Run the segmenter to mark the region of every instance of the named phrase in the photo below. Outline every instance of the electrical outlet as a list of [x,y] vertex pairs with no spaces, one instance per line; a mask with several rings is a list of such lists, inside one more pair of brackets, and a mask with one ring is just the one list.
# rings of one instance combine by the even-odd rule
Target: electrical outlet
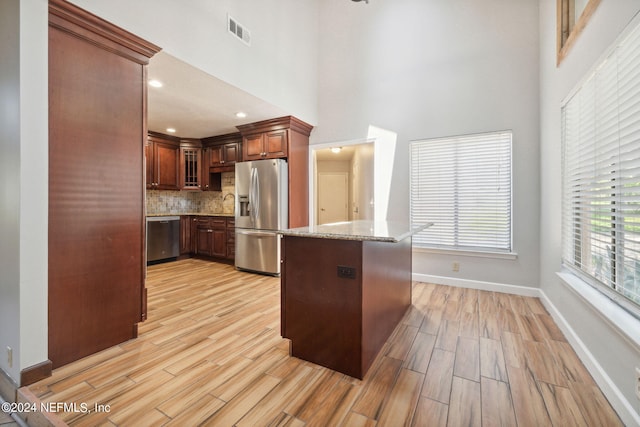
[[337,266],[337,276],[341,278],[351,279],[355,279],[356,277],[356,270],[354,267],[342,266]]
[[458,262],[453,262],[452,267],[452,271],[457,272],[459,272],[460,266]]
[[636,396],[640,399],[640,368],[636,366],[635,371],[636,375],[635,376],[636,380],[635,387]]
[[13,364],[13,351],[11,347],[7,346],[7,359],[8,367],[11,368]]

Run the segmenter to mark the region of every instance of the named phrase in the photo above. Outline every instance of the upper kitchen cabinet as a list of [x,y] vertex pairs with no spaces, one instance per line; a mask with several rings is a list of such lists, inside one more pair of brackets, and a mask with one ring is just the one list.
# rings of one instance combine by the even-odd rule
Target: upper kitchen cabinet
[[[146,66],[149,60],[160,48],[66,1],[49,0],[48,33],[49,168],[48,243],[48,357],[55,368],[136,337],[138,323],[146,319],[145,246],[144,144],[147,137],[146,108],[147,103]],[[155,149],[147,152],[163,159],[158,164],[167,166],[169,174],[160,168],[157,176],[175,181],[177,150],[164,142]]]
[[211,172],[230,172],[234,171],[234,166],[236,162],[242,161],[241,143],[242,137],[240,133],[233,133],[206,138],[205,137],[202,141],[209,167]]
[[242,136],[242,143],[243,161],[257,160],[273,158],[287,158],[289,177],[288,181],[289,201],[289,228],[308,226],[308,213],[309,193],[308,188],[309,138],[312,126],[292,116],[287,116],[245,125],[237,126]]
[[287,130],[276,130],[262,133],[250,134],[243,137],[243,148],[244,146],[243,158],[245,161],[277,158],[286,158],[288,153],[287,138]]
[[180,142],[180,190],[202,190],[202,142],[198,139],[182,139]]
[[146,164],[146,188],[160,190],[180,190],[180,165],[181,161],[180,144],[180,140],[177,138],[153,132],[149,132],[145,148]]
[[245,125],[237,126],[242,136],[242,155],[243,161],[247,161],[276,158],[286,158],[290,157],[290,149],[295,150],[301,144],[308,147],[308,140],[312,126],[297,119],[291,116],[263,121]]

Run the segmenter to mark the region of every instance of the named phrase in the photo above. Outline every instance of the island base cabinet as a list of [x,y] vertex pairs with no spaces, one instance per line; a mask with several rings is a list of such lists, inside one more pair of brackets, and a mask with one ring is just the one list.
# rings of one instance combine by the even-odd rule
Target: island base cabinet
[[359,379],[363,378],[382,347],[411,305],[411,238],[395,243],[284,236],[282,243],[282,336],[291,340],[291,355],[343,373]]

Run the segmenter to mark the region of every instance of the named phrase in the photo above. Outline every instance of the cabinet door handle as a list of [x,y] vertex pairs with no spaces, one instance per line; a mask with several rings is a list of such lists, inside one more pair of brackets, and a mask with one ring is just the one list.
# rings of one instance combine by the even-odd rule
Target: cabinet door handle
[[214,231],[212,229],[208,229],[207,231],[208,233],[212,233]]
[[225,162],[226,161],[222,160],[221,159],[220,164],[224,164]]

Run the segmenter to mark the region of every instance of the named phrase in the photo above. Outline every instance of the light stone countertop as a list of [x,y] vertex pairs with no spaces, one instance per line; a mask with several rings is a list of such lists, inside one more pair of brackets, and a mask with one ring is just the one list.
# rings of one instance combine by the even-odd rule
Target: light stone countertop
[[401,241],[433,225],[433,223],[419,224],[410,224],[405,222],[357,220],[357,221],[342,222],[312,226],[289,229],[278,231],[278,233],[287,236],[291,236],[332,239],[345,240],[389,242],[393,243]]
[[236,216],[232,213],[206,213],[200,212],[194,213],[188,212],[186,213],[155,213],[145,215],[148,217],[171,216],[209,216],[230,217],[232,218]]

